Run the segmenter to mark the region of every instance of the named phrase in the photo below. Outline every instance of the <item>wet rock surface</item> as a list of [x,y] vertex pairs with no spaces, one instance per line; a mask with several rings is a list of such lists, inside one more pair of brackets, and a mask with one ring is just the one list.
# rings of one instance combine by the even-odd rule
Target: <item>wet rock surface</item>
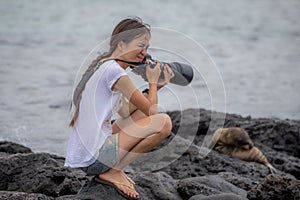
[[[225,199],[300,199],[300,120],[288,120],[244,117],[233,114],[215,113],[205,110],[188,109],[182,112],[176,111],[168,113],[172,117],[173,127],[172,134],[153,150],[150,157],[155,158],[155,163],[145,155],[126,168],[127,173],[135,180],[137,189],[142,199],[158,199],[165,200],[170,199],[211,200],[216,199],[220,200]],[[29,148],[15,143],[2,141],[0,145],[0,199],[48,199],[52,200],[85,199],[124,199],[114,188],[97,183],[93,178],[85,175],[82,171],[63,167],[64,158],[46,153],[33,153]],[[271,174],[266,166],[259,163],[242,161],[202,147],[211,133],[223,125],[227,127],[241,127],[246,129],[254,143],[264,154],[272,165],[279,171],[275,174]]]

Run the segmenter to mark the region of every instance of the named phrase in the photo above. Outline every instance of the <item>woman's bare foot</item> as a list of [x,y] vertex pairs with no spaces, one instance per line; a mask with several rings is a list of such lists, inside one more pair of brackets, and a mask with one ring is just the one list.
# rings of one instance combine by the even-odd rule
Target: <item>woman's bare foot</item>
[[123,171],[121,171],[123,175],[124,175],[126,179],[134,185],[135,185],[135,182]]
[[127,179],[124,175],[124,172],[118,170],[112,169],[109,170],[99,175],[100,180],[101,179],[112,183],[120,190],[125,194],[133,198],[138,198],[139,196],[139,195],[133,186],[133,183]]

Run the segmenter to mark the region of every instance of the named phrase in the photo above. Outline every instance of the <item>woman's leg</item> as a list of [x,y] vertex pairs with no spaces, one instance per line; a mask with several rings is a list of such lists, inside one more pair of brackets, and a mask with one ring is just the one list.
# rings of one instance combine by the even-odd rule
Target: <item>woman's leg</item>
[[[114,182],[114,181],[121,182],[125,183],[130,185],[131,184],[123,175],[121,170],[137,158],[141,153],[145,153],[150,151],[154,147],[158,145],[162,140],[170,134],[172,128],[172,124],[170,119],[168,115],[164,114],[156,114],[146,118],[139,119],[133,123],[130,123],[128,126],[124,127],[121,125],[119,126],[121,129],[118,134],[119,134],[119,154],[120,162],[115,166],[111,169],[102,174],[99,175],[100,178],[104,180]],[[133,197],[137,197],[138,193],[134,190],[122,185],[117,185],[118,188],[128,195]]]
[[123,127],[129,126],[130,124],[135,122],[140,119],[149,117],[145,115],[142,111],[138,110],[134,111],[129,117],[125,118],[118,118],[112,125],[112,131],[113,133],[117,133],[121,130],[120,126]]
[[120,161],[118,165],[114,166],[114,168],[121,170],[129,164],[140,154],[148,152],[156,146],[161,143],[161,141],[169,135],[171,131],[172,127],[172,123],[168,115],[164,114],[159,114],[152,116],[138,120],[133,124],[130,125],[119,131],[119,155]]
[[[117,133],[122,129],[119,126],[123,127],[128,126],[132,123],[136,123],[134,122],[140,119],[148,117],[142,111],[138,110],[136,110],[127,118],[120,118],[115,121],[112,125],[112,133]],[[135,184],[135,183],[127,174],[122,171],[123,175],[133,184]]]

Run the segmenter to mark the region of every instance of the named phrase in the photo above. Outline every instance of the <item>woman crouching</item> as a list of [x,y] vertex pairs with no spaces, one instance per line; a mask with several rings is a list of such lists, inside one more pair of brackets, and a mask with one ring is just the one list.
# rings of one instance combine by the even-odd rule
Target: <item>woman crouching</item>
[[[131,64],[141,62],[146,56],[150,38],[150,27],[137,18],[129,18],[121,21],[114,29],[110,40],[110,47],[109,51],[102,54],[93,61],[83,76],[73,94],[73,103],[75,106],[75,111],[72,119],[70,123],[72,130],[69,140],[65,165],[66,167],[80,168],[89,175],[96,175],[95,180],[101,183],[113,186],[120,194],[127,198],[137,199],[140,196],[134,187],[134,181],[125,174],[123,169],[137,158],[140,154],[148,152],[170,134],[172,127],[172,123],[168,115],[162,113],[158,113],[157,108],[158,101],[157,90],[167,84],[174,74],[168,65],[164,65],[164,72],[165,78],[163,82],[158,83],[158,79],[161,74],[159,61],[154,68],[147,67],[147,77],[149,84],[149,88],[148,93],[141,93],[134,85],[125,71]],[[111,124],[111,118],[116,109],[121,117]],[[123,102],[121,108],[119,108],[119,102]]]

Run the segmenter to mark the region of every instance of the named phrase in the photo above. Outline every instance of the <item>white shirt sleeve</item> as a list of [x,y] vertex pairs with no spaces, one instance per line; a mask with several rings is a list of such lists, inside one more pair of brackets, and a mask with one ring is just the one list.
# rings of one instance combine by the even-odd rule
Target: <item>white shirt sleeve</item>
[[106,83],[109,89],[111,90],[113,85],[114,85],[117,80],[122,76],[127,76],[127,75],[124,69],[120,67],[117,63],[114,63],[112,66],[108,67],[107,71],[104,73],[108,73],[106,75]]

